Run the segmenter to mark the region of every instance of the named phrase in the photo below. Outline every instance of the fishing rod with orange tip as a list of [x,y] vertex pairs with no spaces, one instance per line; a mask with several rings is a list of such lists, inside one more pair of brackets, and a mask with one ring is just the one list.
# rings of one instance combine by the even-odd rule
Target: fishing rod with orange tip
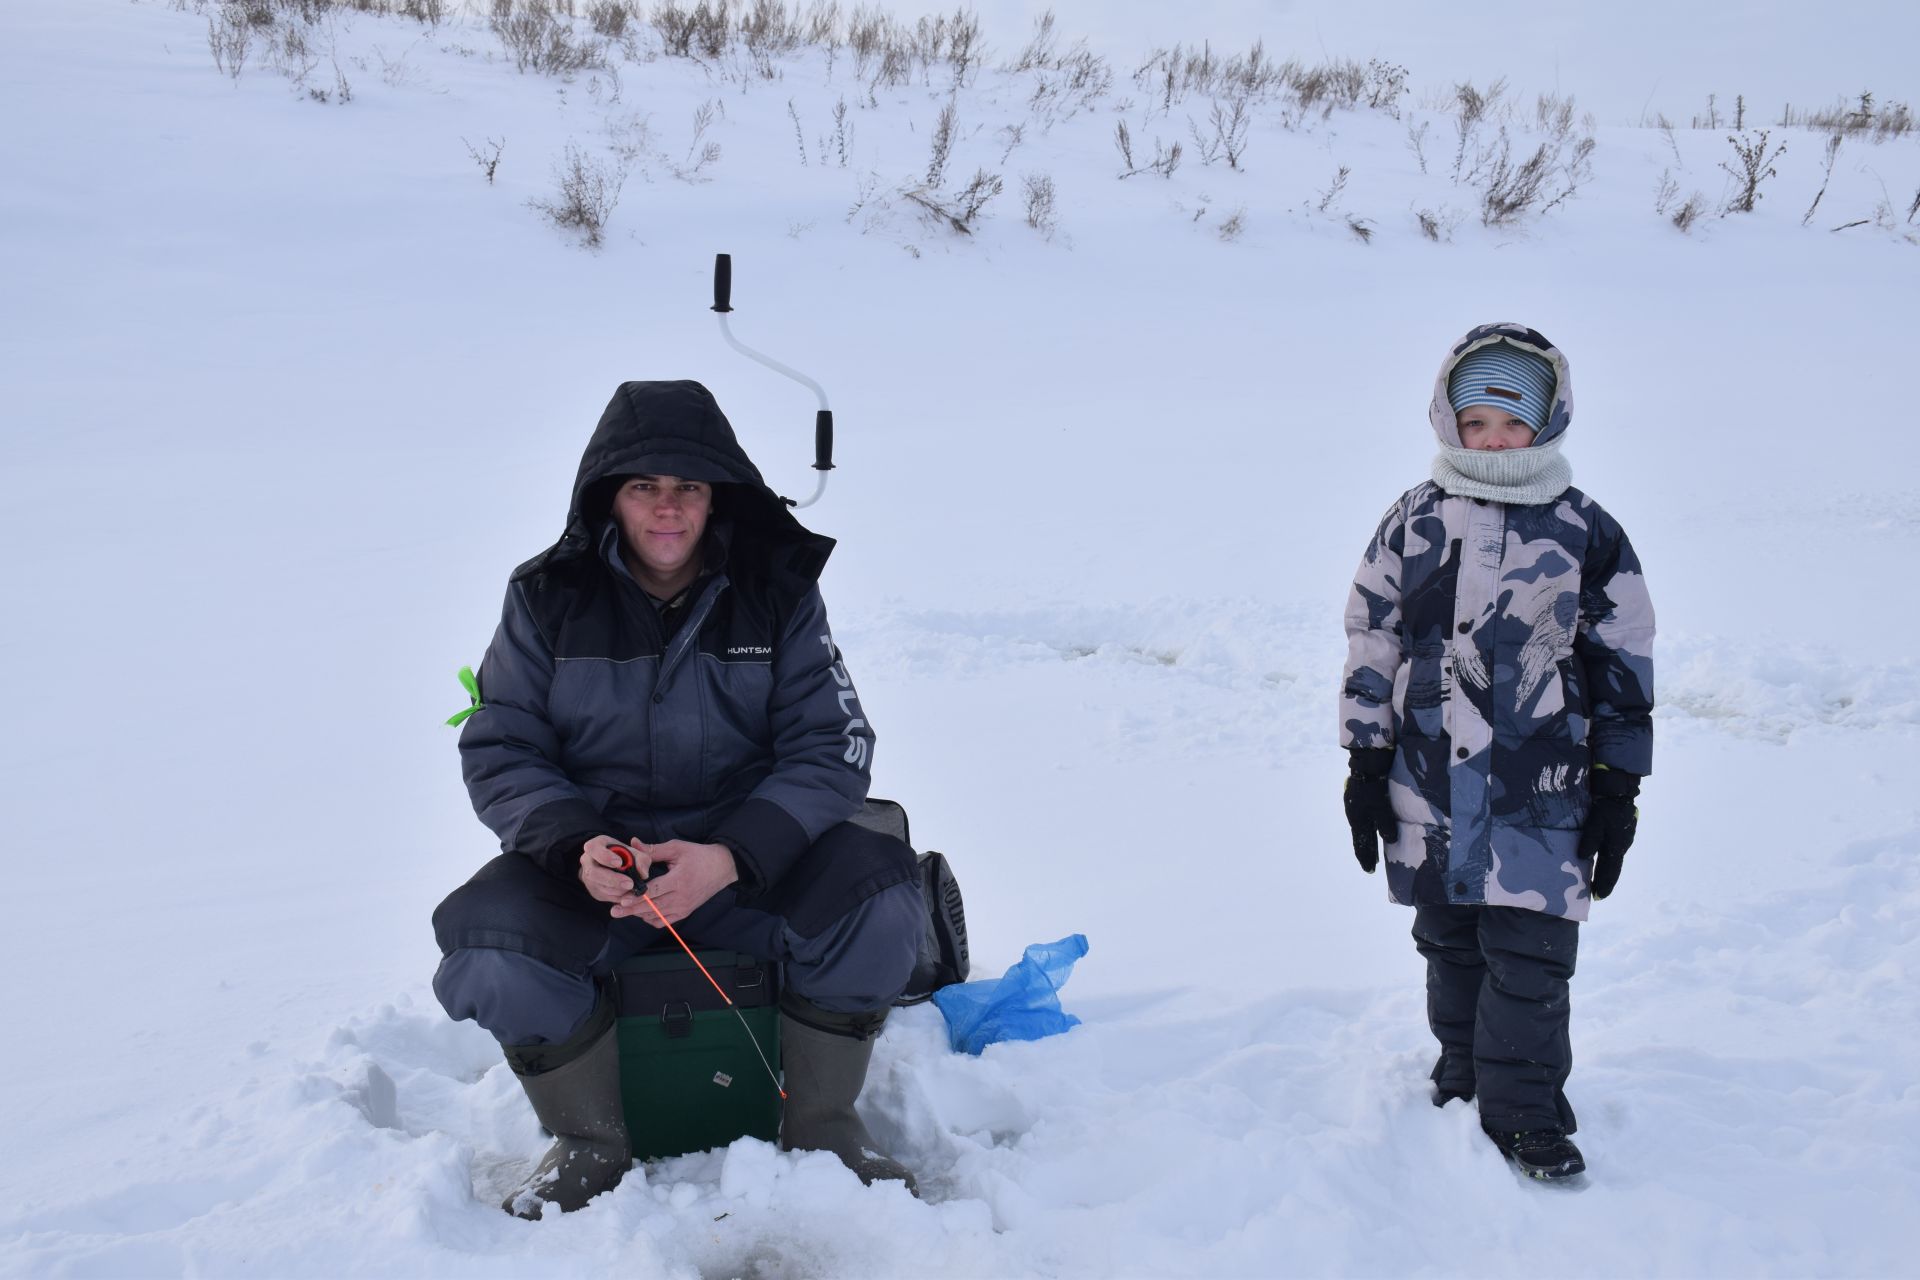
[[634,853],[624,845],[609,842],[609,849],[621,862],[615,869],[626,875],[645,904],[654,912],[658,924],[665,928],[707,979],[728,1009],[735,1014],[781,1099],[785,1100],[787,1095],[742,1013],[711,973],[646,892],[647,879],[641,875]]

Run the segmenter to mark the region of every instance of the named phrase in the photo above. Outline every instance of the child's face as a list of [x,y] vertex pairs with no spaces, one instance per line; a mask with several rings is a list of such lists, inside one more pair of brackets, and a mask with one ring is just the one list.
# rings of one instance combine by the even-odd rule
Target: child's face
[[1489,405],[1473,405],[1457,412],[1457,428],[1463,447],[1473,450],[1500,450],[1526,448],[1532,443],[1534,432],[1523,420],[1498,407]]

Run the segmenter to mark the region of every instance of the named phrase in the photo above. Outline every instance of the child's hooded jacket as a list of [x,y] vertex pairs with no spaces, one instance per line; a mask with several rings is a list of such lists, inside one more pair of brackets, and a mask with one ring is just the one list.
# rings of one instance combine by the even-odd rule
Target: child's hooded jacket
[[[1527,506],[1453,495],[1431,480],[1408,491],[1388,509],[1359,569],[1346,610],[1349,651],[1341,700],[1341,745],[1396,748],[1388,789],[1402,832],[1386,849],[1387,885],[1393,901],[1511,906],[1584,921],[1590,868],[1577,857],[1578,836],[1589,805],[1588,771],[1597,765],[1644,776],[1651,768],[1653,611],[1637,559],[1621,527],[1588,496],[1571,486],[1551,502]],[[1460,444],[1447,389],[1453,366],[1468,352],[1492,342],[1511,341],[1552,361],[1558,382],[1551,415],[1536,444],[1560,440],[1571,425],[1572,396],[1568,362],[1543,336],[1521,325],[1477,327],[1455,346],[1439,372],[1429,417],[1442,444]]]

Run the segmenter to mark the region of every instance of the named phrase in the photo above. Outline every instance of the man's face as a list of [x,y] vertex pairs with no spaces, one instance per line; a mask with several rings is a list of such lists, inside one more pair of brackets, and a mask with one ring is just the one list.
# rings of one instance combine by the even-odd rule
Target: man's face
[[1457,413],[1457,428],[1463,447],[1473,450],[1501,450],[1530,447],[1535,433],[1524,421],[1505,409],[1490,405],[1471,405]]
[[642,475],[629,478],[616,493],[611,509],[629,549],[649,571],[669,580],[691,566],[696,570],[700,544],[712,506],[712,485],[668,475]]

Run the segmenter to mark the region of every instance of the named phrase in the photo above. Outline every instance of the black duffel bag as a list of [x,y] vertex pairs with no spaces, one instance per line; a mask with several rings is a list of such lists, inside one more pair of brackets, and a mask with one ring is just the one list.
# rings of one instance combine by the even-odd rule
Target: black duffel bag
[[[958,884],[946,857],[935,850],[916,854],[920,888],[927,911],[926,926],[920,942],[919,956],[908,985],[894,1004],[903,1006],[924,1002],[940,988],[967,980],[970,966],[963,900]],[[899,839],[912,849],[908,819],[904,807],[892,801],[870,797],[862,810],[851,818],[854,823]]]

